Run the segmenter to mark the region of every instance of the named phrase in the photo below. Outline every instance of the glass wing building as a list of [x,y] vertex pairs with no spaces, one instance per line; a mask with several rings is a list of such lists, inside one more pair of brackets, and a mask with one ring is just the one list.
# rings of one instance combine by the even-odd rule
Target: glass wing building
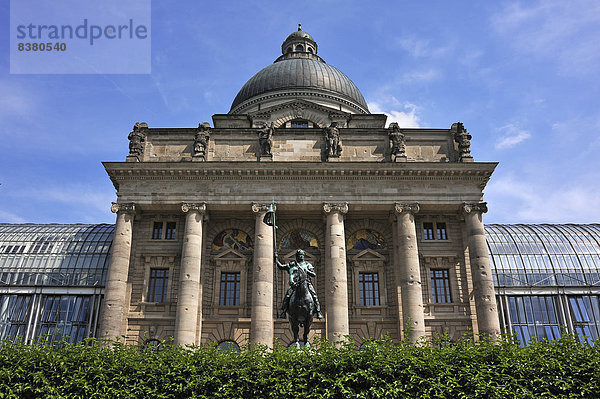
[[68,225],[0,224],[0,338],[30,342],[40,338],[51,340],[64,338],[71,342],[79,341],[96,333],[98,315],[104,290],[110,250],[115,226],[107,224],[90,225],[82,224]]
[[[38,339],[51,340],[66,338],[70,342],[79,341],[86,337],[96,335],[99,311],[101,307],[115,226],[108,224],[88,225],[82,224],[70,225],[0,224],[0,339],[21,340],[29,343]],[[534,337],[556,339],[566,332],[577,333],[581,339],[590,342],[600,337],[600,224],[575,225],[487,224],[486,234],[494,276],[501,325],[504,332],[514,331],[523,345]]]
[[485,227],[494,276],[494,283],[498,300],[499,314],[504,331],[515,331],[521,342],[528,342],[532,337],[554,339],[558,337],[565,331],[576,333],[583,339],[592,340],[599,338],[600,328],[600,273],[600,224],[576,225],[528,225],[524,224],[510,225],[489,224]]

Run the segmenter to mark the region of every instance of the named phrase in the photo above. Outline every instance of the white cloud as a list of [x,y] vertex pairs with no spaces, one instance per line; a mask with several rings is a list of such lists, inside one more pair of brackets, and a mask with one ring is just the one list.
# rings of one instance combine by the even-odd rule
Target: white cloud
[[31,94],[21,86],[7,81],[0,81],[0,91],[2,94],[0,97],[0,121],[5,118],[17,116],[17,117],[26,116],[30,116],[33,114],[34,104]]
[[596,0],[573,0],[569,1],[555,0],[540,0],[532,3],[513,2],[507,5],[498,13],[492,17],[492,26],[501,35],[525,57],[536,56],[545,58],[553,62],[557,62],[561,71],[566,74],[584,74],[597,73],[600,61],[600,53],[597,49],[600,32],[600,3]]
[[15,214],[8,212],[0,210],[0,223],[25,223],[26,221],[25,219]]
[[401,104],[393,97],[386,102],[391,102],[394,108],[399,106],[403,107],[403,110],[391,109],[389,106],[385,108],[377,102],[372,102],[368,103],[369,110],[373,113],[382,113],[387,115],[388,117],[387,123],[396,122],[398,123],[400,127],[420,127],[420,119],[417,113],[419,108],[415,105],[409,103]]
[[508,124],[498,129],[502,135],[499,139],[495,144],[495,149],[505,149],[513,147],[527,139],[531,138],[531,134],[528,130],[523,130],[513,124]]
[[535,175],[508,176],[496,178],[493,177],[485,191],[485,199],[491,204],[487,222],[504,223],[587,223],[600,222],[600,187],[589,183],[589,181],[600,181],[600,176],[597,171],[595,176],[588,176],[584,178],[571,181],[558,177],[550,181],[541,176]]
[[[77,214],[84,212],[78,216],[88,222],[89,216],[95,216],[97,221],[99,215],[110,215],[110,203],[115,200],[114,194],[103,186],[99,188],[84,184],[68,184],[62,187],[47,186],[45,187],[26,187],[21,189],[17,189],[7,195],[14,200],[22,200],[28,203],[35,202],[36,206],[41,206],[47,209],[66,207],[70,209],[76,209]],[[42,201],[36,201],[33,199],[39,199]]]
[[412,56],[416,58],[433,58],[442,57],[449,53],[450,49],[450,46],[437,47],[431,44],[430,40],[423,39],[412,36],[413,37],[404,37],[396,41],[404,51],[408,52]]

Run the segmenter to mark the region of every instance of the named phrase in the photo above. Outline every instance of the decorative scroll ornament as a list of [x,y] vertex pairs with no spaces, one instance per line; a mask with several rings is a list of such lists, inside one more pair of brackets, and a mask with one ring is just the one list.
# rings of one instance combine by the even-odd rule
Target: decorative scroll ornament
[[[253,213],[255,213],[266,212],[272,204],[264,204],[252,202],[252,209]],[[275,212],[276,210],[276,205],[273,205],[273,208]]]
[[419,204],[417,202],[413,203],[396,203],[395,206],[395,213],[398,214],[405,212],[406,213],[410,213],[415,214],[419,212],[420,208]]
[[143,144],[146,140],[146,132],[148,128],[148,124],[143,122],[134,124],[132,132],[129,133],[128,138],[130,142],[129,145],[129,155],[136,156],[141,156],[144,150],[144,146]]
[[481,213],[485,213],[488,211],[487,204],[486,202],[474,203],[468,203],[464,202],[462,206],[462,210],[464,214],[477,213],[477,212]]
[[392,161],[396,161],[396,159],[401,158],[406,158],[405,136],[400,129],[398,123],[392,122],[389,126],[390,132],[389,130],[388,136],[392,146],[391,153]]
[[182,203],[181,208],[184,213],[186,213],[190,211],[196,211],[199,213],[204,214],[206,211],[206,203]]
[[124,212],[127,213],[134,213],[135,211],[135,204],[133,203],[120,203],[112,202],[111,208],[111,212],[114,213]]
[[206,161],[206,153],[208,148],[208,144],[210,139],[211,128],[208,122],[205,122],[198,125],[197,131],[194,138],[193,157],[198,157]]
[[342,203],[324,203],[323,205],[323,209],[324,213],[328,214],[332,212],[336,212],[340,213],[345,214],[348,212],[348,204],[349,203],[346,202]]
[[462,163],[465,159],[471,161],[473,158],[470,153],[470,141],[472,137],[467,131],[462,123],[458,122],[452,125],[452,130],[454,130],[454,140],[458,143],[459,155],[459,159]]

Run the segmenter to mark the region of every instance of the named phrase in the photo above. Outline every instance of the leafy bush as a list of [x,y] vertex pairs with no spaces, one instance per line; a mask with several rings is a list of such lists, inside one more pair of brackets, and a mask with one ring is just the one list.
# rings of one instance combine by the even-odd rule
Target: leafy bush
[[566,336],[553,342],[534,342],[522,349],[514,341],[505,340],[495,344],[483,340],[476,342],[465,340],[457,343],[441,338],[429,344],[415,346],[405,343],[393,344],[388,340],[369,341],[358,350],[350,340],[341,345],[318,341],[313,349],[291,350],[279,346],[271,350],[264,347],[244,348],[240,353],[222,351],[212,346],[185,348],[164,344],[162,348],[141,348],[113,342],[108,345],[91,340],[77,344],[64,343],[27,345],[3,341],[0,348],[0,397],[39,398],[261,398],[305,397],[310,398],[388,398],[393,397],[454,398],[548,398],[552,397],[587,398],[597,397],[600,392],[600,356],[597,347],[579,343],[574,337]]

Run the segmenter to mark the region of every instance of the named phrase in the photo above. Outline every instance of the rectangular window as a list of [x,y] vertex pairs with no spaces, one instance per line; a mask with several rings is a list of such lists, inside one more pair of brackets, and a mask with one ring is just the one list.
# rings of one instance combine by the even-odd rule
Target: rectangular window
[[580,341],[586,341],[591,344],[599,337],[600,325],[600,297],[596,296],[574,296],[569,298],[569,303],[575,331]]
[[428,223],[423,223],[423,239],[426,240],[434,240],[434,238],[433,231],[434,231],[433,227],[433,223],[426,222]]
[[150,269],[150,274],[148,295],[147,302],[157,302],[161,303],[166,301],[167,297],[167,288],[169,269]]
[[435,303],[450,303],[451,301],[450,287],[449,270],[447,269],[431,269],[430,272],[431,281],[432,301]]
[[554,297],[550,296],[508,296],[508,309],[511,323],[517,338],[520,342],[521,347],[527,345],[531,339],[536,339],[541,340],[545,338],[549,340],[553,340],[561,337],[561,333],[558,320],[558,314],[554,302]]
[[436,223],[437,239],[440,240],[447,240],[447,236],[446,223]]
[[176,223],[174,222],[167,222],[166,225],[166,230],[165,239],[169,240],[173,240],[175,239],[176,229]]
[[221,272],[220,306],[239,306],[240,288],[240,272]]
[[153,227],[152,239],[160,239],[162,238],[163,222],[154,222]]
[[379,290],[378,273],[367,273],[359,272],[359,284],[360,302],[360,306],[380,306],[379,295]]

